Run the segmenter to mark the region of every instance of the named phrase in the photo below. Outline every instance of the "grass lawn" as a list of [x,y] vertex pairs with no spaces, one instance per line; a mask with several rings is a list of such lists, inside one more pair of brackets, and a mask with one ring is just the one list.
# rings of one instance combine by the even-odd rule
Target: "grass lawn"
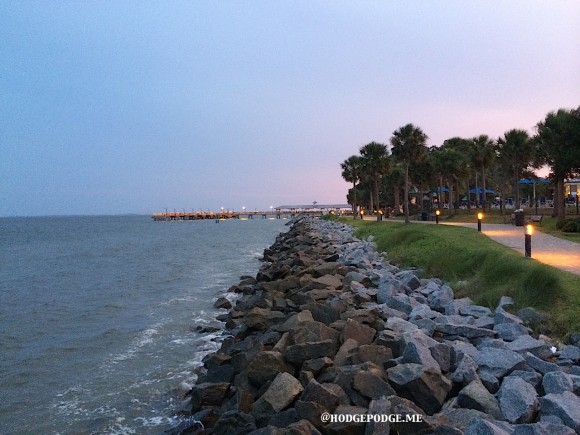
[[355,220],[341,217],[341,221],[356,226],[358,237],[363,238],[373,234],[378,249],[391,262],[402,267],[417,267],[427,277],[439,277],[450,284],[458,297],[469,297],[477,304],[495,308],[501,296],[506,295],[513,297],[516,304],[516,310],[529,305],[549,315],[552,336],[564,339],[568,333],[580,331],[580,277],[527,259],[520,254],[470,229],[453,226],[408,224],[390,221],[378,222]]

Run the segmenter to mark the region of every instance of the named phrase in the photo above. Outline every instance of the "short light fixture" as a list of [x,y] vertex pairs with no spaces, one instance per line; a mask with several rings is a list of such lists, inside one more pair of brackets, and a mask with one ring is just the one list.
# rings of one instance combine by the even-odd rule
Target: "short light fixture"
[[482,212],[480,212],[477,214],[477,218],[478,226],[477,225],[478,232],[481,232],[481,223],[484,216]]
[[527,226],[526,224],[525,239],[524,251],[526,259],[527,258],[531,258],[531,239],[533,232],[533,225],[529,224]]

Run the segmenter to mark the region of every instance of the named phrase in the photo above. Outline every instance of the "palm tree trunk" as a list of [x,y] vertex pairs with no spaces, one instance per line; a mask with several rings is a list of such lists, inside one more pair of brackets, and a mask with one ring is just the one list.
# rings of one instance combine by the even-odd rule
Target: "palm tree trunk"
[[515,170],[514,177],[515,206],[515,210],[520,209],[519,187],[518,183],[519,179],[519,172]]
[[482,192],[483,190],[482,197],[482,206],[484,213],[486,210],[486,182],[485,167],[483,164],[481,168],[482,178]]
[[400,215],[400,184],[399,186],[398,184],[394,186],[394,209],[395,207],[394,213],[395,217]]
[[478,171],[476,171],[475,174],[475,206],[477,210],[479,207],[480,197],[478,181]]
[[443,185],[443,177],[444,176],[440,175],[439,180],[439,186],[437,200],[438,198],[438,208],[441,209],[442,209]]
[[357,216],[356,203],[357,203],[356,196],[356,182],[353,181],[353,215],[355,220]]
[[405,166],[405,175],[404,196],[404,205],[405,223],[410,223],[409,214],[409,163],[407,162]]
[[379,197],[379,179],[375,177],[374,184],[375,204],[376,211],[380,210]]

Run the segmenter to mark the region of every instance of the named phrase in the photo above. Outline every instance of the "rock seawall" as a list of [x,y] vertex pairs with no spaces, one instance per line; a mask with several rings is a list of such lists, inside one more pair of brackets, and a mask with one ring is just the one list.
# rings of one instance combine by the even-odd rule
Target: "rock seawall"
[[[192,418],[173,433],[218,434],[369,434],[407,433],[465,434],[580,434],[580,348],[571,345],[554,354],[549,342],[532,337],[523,320],[507,311],[511,299],[503,297],[495,310],[473,304],[468,298],[454,299],[453,289],[437,279],[419,279],[414,271],[402,270],[384,261],[371,242],[354,239],[351,227],[333,222],[300,218],[264,252],[264,264],[255,277],[246,277],[229,290],[241,294],[228,313],[220,317],[231,336],[225,339],[219,351],[204,358],[204,372],[189,392]],[[398,415],[402,418],[372,418]],[[404,416],[414,416],[410,422]]]

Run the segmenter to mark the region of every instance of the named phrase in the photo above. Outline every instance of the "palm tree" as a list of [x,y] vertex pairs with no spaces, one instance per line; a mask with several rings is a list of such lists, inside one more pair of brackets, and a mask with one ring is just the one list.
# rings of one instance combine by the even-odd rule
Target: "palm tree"
[[400,207],[401,203],[400,198],[401,187],[404,185],[405,177],[405,169],[401,164],[396,162],[391,158],[391,163],[389,172],[385,176],[385,185],[392,188],[393,194],[393,199],[394,215],[397,216],[400,214]]
[[469,182],[471,178],[472,169],[470,160],[471,150],[471,141],[460,137],[452,137],[452,138],[445,140],[442,146],[443,150],[453,150],[454,152],[449,155],[454,159],[447,164],[451,166],[450,173],[457,195],[456,201],[454,203],[454,210],[458,207],[461,196],[460,187],[462,184],[467,193],[468,199],[467,204],[469,210],[471,207],[469,188]]
[[360,179],[360,174],[362,167],[362,161],[361,156],[353,155],[348,158],[341,164],[342,172],[342,177],[348,182],[353,182],[353,197],[354,197],[352,205],[353,207],[353,213],[355,220],[357,215],[356,209],[357,205],[356,190],[357,190],[356,186]]
[[499,153],[499,157],[507,167],[511,168],[515,200],[515,208],[520,209],[519,185],[519,181],[524,170],[531,166],[535,154],[533,142],[531,141],[527,131],[519,129],[513,129],[506,132],[503,138],[499,138],[497,142],[497,146]]
[[564,180],[568,177],[572,177],[580,173],[580,108],[576,110],[570,110],[560,109],[556,112],[547,113],[545,120],[536,125],[537,133],[534,138],[539,147],[542,163],[550,165],[555,187],[555,200],[554,215],[561,219],[565,219],[564,186]]
[[[496,156],[495,151],[495,142],[486,135],[481,135],[472,139],[473,143],[473,149],[472,159],[475,166],[479,168],[481,172],[482,182],[482,189],[483,193],[482,200],[482,207],[485,212],[486,208],[486,190],[487,186],[486,179],[486,172],[493,162]],[[476,190],[477,192],[477,185]]]
[[389,154],[386,145],[374,142],[368,144],[361,147],[360,151],[363,169],[371,183],[371,209],[379,210],[379,190],[381,177],[388,172],[389,166]]
[[393,132],[393,135],[390,140],[392,147],[392,153],[396,160],[400,161],[404,165],[405,171],[404,198],[404,203],[405,223],[409,223],[409,170],[411,163],[420,159],[427,151],[426,143],[427,139],[427,135],[419,128],[410,123]]

